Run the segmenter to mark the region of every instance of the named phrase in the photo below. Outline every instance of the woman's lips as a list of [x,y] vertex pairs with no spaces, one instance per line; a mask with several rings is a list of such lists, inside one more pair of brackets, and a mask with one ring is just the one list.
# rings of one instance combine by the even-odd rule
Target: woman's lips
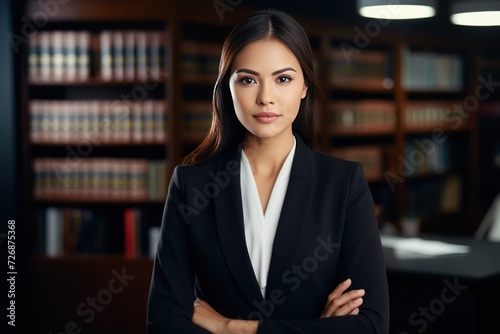
[[272,112],[262,112],[252,116],[255,118],[259,121],[263,123],[270,123],[277,119],[279,116],[279,115]]

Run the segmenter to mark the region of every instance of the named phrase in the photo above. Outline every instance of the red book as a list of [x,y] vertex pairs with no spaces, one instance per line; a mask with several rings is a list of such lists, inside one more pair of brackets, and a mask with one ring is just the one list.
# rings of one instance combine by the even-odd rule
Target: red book
[[132,258],[136,256],[136,229],[135,210],[132,208],[126,208],[124,212],[124,253],[125,257]]

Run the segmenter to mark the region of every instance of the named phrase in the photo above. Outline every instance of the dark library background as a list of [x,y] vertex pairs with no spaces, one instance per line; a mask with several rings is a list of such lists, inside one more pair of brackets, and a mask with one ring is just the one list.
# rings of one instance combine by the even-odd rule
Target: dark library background
[[[500,189],[500,27],[460,27],[449,22],[450,1],[438,1],[435,17],[412,20],[365,19],[358,14],[355,1],[142,0],[0,0],[0,35],[4,37],[0,50],[0,122],[2,186],[1,236],[7,236],[8,220],[15,220],[16,242],[16,329],[24,333],[145,333],[146,304],[154,247],[171,171],[182,156],[198,145],[210,126],[210,98],[216,75],[221,43],[233,25],[254,10],[273,7],[287,11],[299,20],[309,34],[315,57],[316,70],[324,92],[317,102],[319,151],[362,162],[375,201],[381,232],[393,235],[473,238]],[[408,317],[403,311],[393,308],[391,318]],[[399,334],[405,319],[390,330]],[[7,254],[7,242],[1,239],[2,254]],[[122,286],[108,286],[113,277]]]

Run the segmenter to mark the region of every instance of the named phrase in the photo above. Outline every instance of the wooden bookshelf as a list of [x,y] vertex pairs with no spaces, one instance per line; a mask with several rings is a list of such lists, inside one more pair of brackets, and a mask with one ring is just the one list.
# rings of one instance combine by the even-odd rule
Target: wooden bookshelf
[[[372,38],[370,44],[350,63],[339,49],[343,42],[352,43],[354,33],[351,26],[305,17],[297,17],[304,25],[313,45],[316,69],[324,94],[317,97],[317,131],[320,151],[362,163],[377,207],[377,217],[381,225],[392,224],[399,232],[402,220],[409,214],[415,214],[421,219],[421,231],[454,234],[470,234],[495,193],[499,192],[500,159],[498,129],[500,89],[496,88],[487,101],[481,101],[479,113],[473,112],[450,121],[454,104],[464,104],[468,96],[475,96],[479,75],[495,74],[494,81],[499,82],[500,65],[497,49],[470,49],[463,40],[428,36],[402,36],[388,32]],[[162,76],[144,98],[136,95],[136,104],[158,99],[164,107],[164,137],[156,142],[145,140],[132,141],[132,118],[127,121],[129,130],[122,142],[103,141],[93,146],[91,154],[81,158],[102,159],[128,158],[166,161],[168,166],[160,181],[167,186],[174,165],[204,138],[211,121],[211,98],[217,73],[218,59],[224,38],[234,24],[252,11],[241,6],[222,21],[213,13],[212,2],[168,1],[153,0],[142,3],[122,1],[118,11],[116,2],[108,0],[74,0],[61,8],[40,31],[84,31],[90,33],[88,77],[77,80],[41,78],[30,74],[28,45],[22,52],[21,122],[22,138],[24,205],[32,226],[48,207],[94,210],[112,217],[108,223],[119,240],[111,254],[64,254],[48,257],[41,252],[33,259],[36,266],[35,275],[40,275],[38,292],[60,303],[34,312],[47,331],[61,330],[66,322],[75,316],[74,310],[84,298],[97,294],[106,284],[112,269],[129,268],[136,277],[112,305],[96,317],[85,329],[97,332],[145,333],[145,303],[149,284],[152,261],[148,256],[124,257],[124,212],[126,208],[138,208],[150,213],[152,225],[160,226],[164,201],[160,198],[101,198],[78,194],[81,189],[73,189],[74,196],[61,195],[36,197],[34,193],[36,180],[33,164],[37,159],[66,157],[68,146],[75,152],[83,144],[82,139],[71,138],[43,141],[32,141],[30,104],[34,101],[114,101],[124,94],[138,93],[146,81],[136,78],[119,80],[102,76],[101,52],[103,31],[159,31],[163,42]],[[432,140],[437,131],[444,136],[450,160],[439,168],[421,168],[413,173],[402,172],[402,161],[415,154],[416,141]],[[32,19],[39,9],[35,0],[29,0],[23,14]],[[453,74],[453,80],[438,80],[434,72],[441,72],[441,79]],[[117,304],[131,304],[140,306],[124,309]],[[65,282],[72,282],[65,290],[56,289]],[[420,68],[419,81],[411,81]],[[415,204],[415,197],[428,202]],[[439,71],[440,64],[448,70]],[[429,201],[437,202],[431,207]]]

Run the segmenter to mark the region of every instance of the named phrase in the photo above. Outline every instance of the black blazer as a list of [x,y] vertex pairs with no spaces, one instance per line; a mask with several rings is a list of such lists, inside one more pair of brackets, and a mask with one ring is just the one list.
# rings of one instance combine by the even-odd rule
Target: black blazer
[[[311,150],[297,135],[297,143],[290,178],[273,246],[265,300],[261,294],[246,247],[240,185],[240,167],[241,147],[230,150],[203,164],[195,166],[176,166],[170,183],[163,216],[161,235],[155,260],[148,303],[148,333],[209,333],[191,322],[195,296],[207,301],[217,311],[227,318],[260,320],[258,333],[389,333],[389,304],[387,280],[382,250],[372,197],[360,164],[346,161]],[[346,278],[352,278],[352,289],[366,289],[359,315],[319,319],[329,293]]]

